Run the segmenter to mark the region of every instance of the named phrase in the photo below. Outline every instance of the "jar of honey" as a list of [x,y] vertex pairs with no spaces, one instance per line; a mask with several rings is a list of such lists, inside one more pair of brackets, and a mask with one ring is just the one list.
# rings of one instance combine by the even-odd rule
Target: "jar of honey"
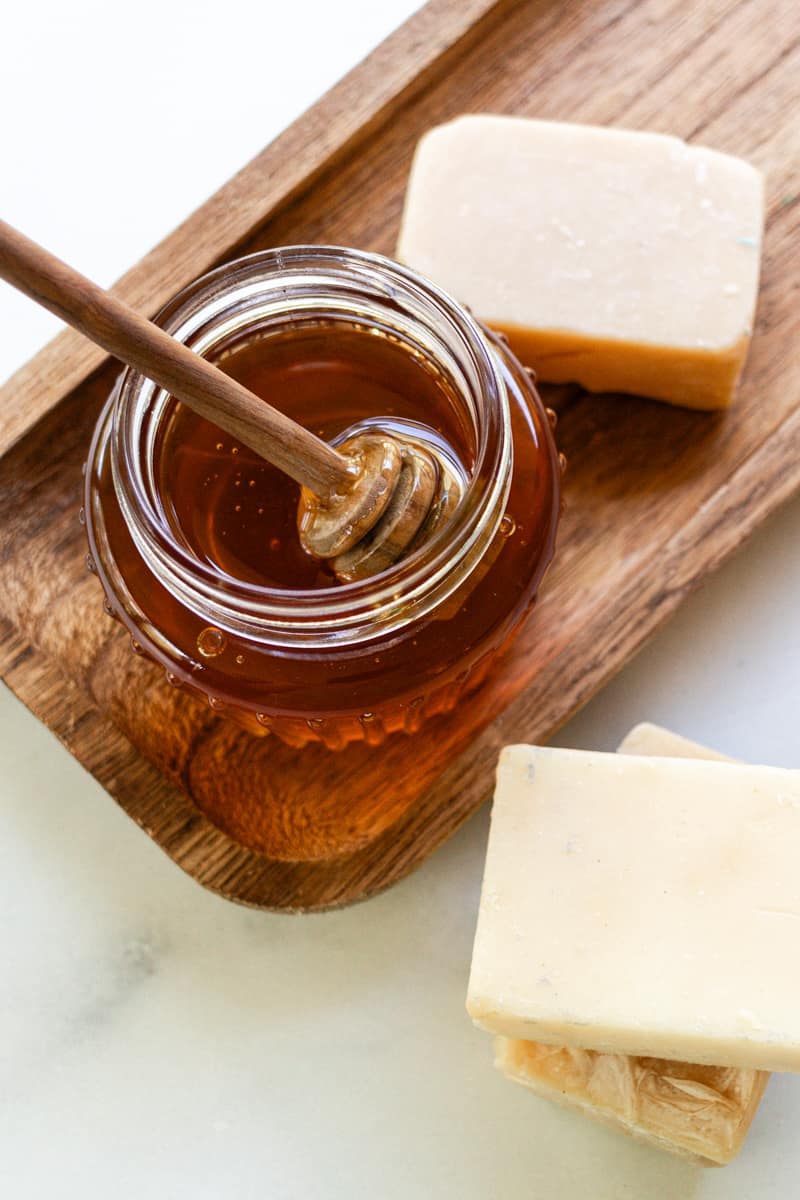
[[378,745],[389,732],[415,732],[424,720],[454,707],[465,689],[474,688],[531,605],[553,552],[559,509],[559,462],[550,424],[531,379],[503,344],[433,284],[381,256],[334,247],[298,246],[259,253],[222,267],[193,283],[165,307],[156,320],[168,333],[334,445],[345,431],[379,428],[431,448],[463,482],[463,498],[452,516],[420,548],[377,576],[347,584],[302,549],[297,533],[298,485],[135,371],[124,370],[95,428],[86,474],[85,509],[91,560],[105,591],[107,609],[128,628],[134,649],[163,666],[169,684],[191,689],[256,733],[272,732],[294,746],[318,741],[335,750],[356,739]]

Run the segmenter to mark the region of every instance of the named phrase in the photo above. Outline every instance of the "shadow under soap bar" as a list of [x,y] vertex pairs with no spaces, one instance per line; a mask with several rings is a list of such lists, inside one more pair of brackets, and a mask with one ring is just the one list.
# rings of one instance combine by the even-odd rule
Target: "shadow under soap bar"
[[632,392],[695,408],[720,408],[730,404],[747,354],[756,303],[764,212],[763,181],[760,172],[741,159],[663,135],[499,116],[469,115],[433,129],[419,143],[413,163],[397,250],[399,259],[437,282],[488,324],[509,334],[513,350],[547,382],[577,382],[594,391]]

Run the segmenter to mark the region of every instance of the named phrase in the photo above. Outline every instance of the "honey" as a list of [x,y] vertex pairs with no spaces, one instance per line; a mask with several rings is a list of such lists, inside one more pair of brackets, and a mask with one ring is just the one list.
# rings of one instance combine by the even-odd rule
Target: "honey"
[[[274,338],[255,336],[227,351],[217,364],[256,395],[261,397],[331,443],[347,429],[379,429],[423,444],[430,443],[466,479],[474,459],[474,446],[456,407],[449,382],[428,362],[409,356],[387,332],[337,322],[327,326],[316,325]],[[266,587],[312,589],[339,586],[330,566],[303,551],[296,531],[300,485],[182,405],[176,404],[166,423],[158,453],[159,487],[171,526],[193,551],[224,575]]]
[[431,446],[465,482],[465,498],[452,522],[407,560],[368,581],[341,585],[326,564],[303,552],[297,533],[298,486],[242,445],[129,371],[124,374],[95,434],[87,476],[86,505],[90,549],[112,610],[144,652],[164,666],[170,683],[200,691],[214,707],[259,732],[272,731],[294,745],[319,740],[333,749],[359,738],[378,744],[388,732],[412,732],[427,718],[453,707],[466,687],[476,686],[494,656],[530,607],[553,548],[558,509],[558,460],[546,417],[530,380],[503,346],[422,280],[378,257],[315,247],[256,255],[201,281],[162,314],[162,323],[258,395],[333,444],[346,430],[375,428]]

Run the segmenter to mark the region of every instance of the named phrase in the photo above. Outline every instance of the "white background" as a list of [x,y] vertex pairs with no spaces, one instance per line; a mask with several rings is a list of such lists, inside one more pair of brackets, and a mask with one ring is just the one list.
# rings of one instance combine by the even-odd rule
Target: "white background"
[[[440,1197],[448,1200],[619,1199],[790,1200],[800,1181],[800,1079],[773,1078],[742,1157],[724,1172],[701,1172],[546,1105],[501,1080],[491,1068],[488,1041],[470,1027],[463,1006],[486,834],[484,811],[413,877],[370,903],[327,916],[290,918],[240,910],[200,890],[146,839],[47,732],[6,691],[0,696],[0,1195],[18,1198],[269,1198]],[[140,1],[136,6],[40,0],[3,10],[1,214],[101,282],[109,284],[417,6],[407,0],[339,0],[338,4]],[[790,505],[688,603],[667,629],[558,737],[561,744],[611,749],[630,725],[647,717],[744,759],[799,766],[800,504]],[[21,364],[57,327],[55,320],[0,286],[0,377]]]

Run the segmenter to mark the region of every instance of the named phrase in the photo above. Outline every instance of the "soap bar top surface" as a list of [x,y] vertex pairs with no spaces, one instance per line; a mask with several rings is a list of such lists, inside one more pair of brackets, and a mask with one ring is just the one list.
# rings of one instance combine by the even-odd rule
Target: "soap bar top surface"
[[750,334],[757,291],[763,220],[763,180],[759,171],[743,160],[666,135],[491,115],[470,115],[431,130],[419,144],[412,169],[397,256],[444,287],[491,324],[574,330],[588,335],[698,348],[729,348]]
[[553,1044],[726,1066],[800,1071],[800,955],[796,950],[800,918],[800,773],[776,768],[512,746],[501,755],[467,1004],[472,1019],[491,1032]]

